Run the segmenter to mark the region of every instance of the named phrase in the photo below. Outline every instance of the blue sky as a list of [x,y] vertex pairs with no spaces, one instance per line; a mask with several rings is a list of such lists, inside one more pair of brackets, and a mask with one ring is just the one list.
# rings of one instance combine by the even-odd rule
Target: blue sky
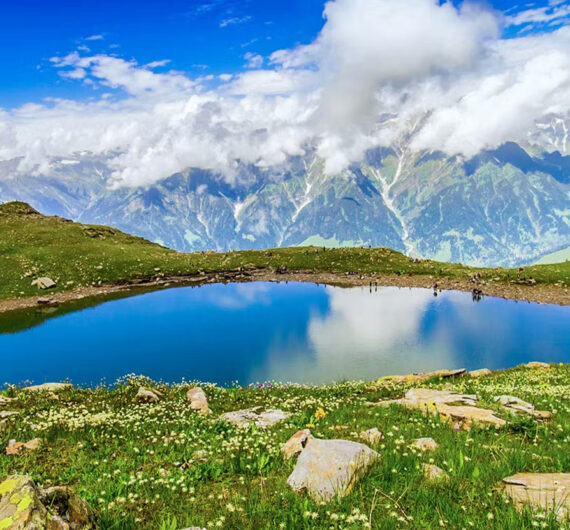
[[[62,79],[49,61],[49,57],[65,55],[79,47],[88,47],[84,52],[114,54],[126,59],[134,59],[140,64],[167,58],[171,62],[163,68],[183,71],[191,77],[200,75],[239,71],[244,68],[246,53],[268,55],[273,51],[311,42],[317,35],[324,23],[322,15],[324,0],[171,0],[167,2],[150,0],[132,0],[66,1],[25,0],[20,2],[4,2],[0,19],[0,108],[8,108],[47,97],[83,99],[93,93],[91,89],[69,79]],[[492,0],[494,9],[512,14],[525,9],[534,9],[549,5],[547,1],[526,3],[524,8],[506,0]],[[514,36],[522,27],[505,29],[505,36]],[[568,5],[565,0],[556,5]]]

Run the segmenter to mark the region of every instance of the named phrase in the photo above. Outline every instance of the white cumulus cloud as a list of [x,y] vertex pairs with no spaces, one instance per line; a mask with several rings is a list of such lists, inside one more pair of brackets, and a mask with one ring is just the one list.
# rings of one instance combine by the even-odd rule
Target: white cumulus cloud
[[[71,157],[83,151],[107,155],[113,172],[111,186],[145,186],[188,167],[200,167],[222,173],[229,179],[236,178],[238,161],[263,167],[279,165],[292,155],[304,155],[310,148],[324,159],[326,172],[339,173],[351,163],[360,161],[368,148],[390,145],[404,134],[414,133],[409,143],[412,149],[431,149],[468,156],[510,140],[523,140],[536,121],[551,113],[566,115],[570,109],[570,26],[555,31],[508,39],[499,37],[504,15],[466,2],[459,8],[434,0],[332,0],[325,5],[323,29],[311,44],[274,52],[266,63],[260,55],[246,53],[248,71],[195,77],[173,70],[165,70],[169,60],[157,60],[144,65],[113,55],[76,51],[50,61],[66,82],[92,84],[93,97],[78,101],[54,98],[0,111],[0,160],[18,159],[18,171],[37,174],[50,173],[53,157]],[[506,21],[512,24],[535,15],[522,12]],[[553,3],[546,12],[547,16],[567,7]]]

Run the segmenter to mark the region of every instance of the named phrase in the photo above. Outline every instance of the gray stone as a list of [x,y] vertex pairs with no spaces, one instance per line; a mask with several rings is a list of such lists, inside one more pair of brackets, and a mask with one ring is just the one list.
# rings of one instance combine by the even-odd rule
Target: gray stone
[[416,440],[412,443],[412,447],[413,447],[422,451],[432,451],[438,449],[439,445],[434,439],[429,437],[421,438]]
[[434,414],[439,414],[441,418],[447,421],[454,422],[465,429],[470,429],[473,423],[502,427],[506,425],[506,421],[494,415],[494,411],[476,407],[477,396],[460,394],[455,392],[421,388],[415,388],[409,390],[402,399],[389,400],[377,403],[378,406],[388,406],[392,404],[398,404],[408,408],[417,409]]
[[31,284],[32,286],[36,286],[40,289],[44,290],[46,289],[50,289],[56,287],[56,283],[51,278],[47,277],[41,277],[32,281]]
[[155,403],[159,401],[161,397],[161,393],[155,390],[155,391],[150,390],[143,387],[139,387],[137,394],[134,399],[134,403]]
[[252,408],[229,412],[222,415],[221,418],[231,424],[237,427],[246,427],[252,423],[262,428],[269,427],[288,418],[291,414],[278,409],[265,409],[262,407],[254,407]]
[[440,481],[444,481],[449,479],[449,475],[445,471],[436,465],[428,464],[423,463],[422,466],[423,473],[425,478],[429,481],[434,481],[432,482]]
[[533,405],[517,397],[508,395],[501,395],[494,398],[495,401],[499,402],[502,406],[511,411],[518,414],[520,413],[527,414],[540,419],[549,419],[552,414],[547,411],[537,411]]
[[350,492],[354,485],[372,463],[381,456],[364,444],[345,440],[323,440],[312,438],[307,443],[299,457],[296,466],[287,481],[293,490],[298,491],[306,490],[309,495],[316,501],[329,501],[336,497],[344,497]]
[[360,433],[360,438],[370,444],[374,445],[380,442],[384,437],[382,432],[378,430],[375,426],[374,428],[369,429]]

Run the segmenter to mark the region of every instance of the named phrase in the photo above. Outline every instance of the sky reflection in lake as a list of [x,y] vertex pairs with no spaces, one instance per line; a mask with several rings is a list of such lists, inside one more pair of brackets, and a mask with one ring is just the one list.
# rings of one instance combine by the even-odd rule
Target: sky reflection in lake
[[195,379],[226,384],[236,380],[242,383],[271,380],[319,383],[345,379],[373,379],[384,375],[447,368],[504,368],[532,360],[570,363],[570,308],[516,302],[490,298],[475,303],[467,293],[445,292],[435,298],[430,290],[417,289],[379,288],[376,293],[364,288],[345,289],[304,284],[251,283],[178,288],[108,302],[95,307],[53,318],[25,331],[0,334],[3,382],[41,382],[69,378],[77,384],[96,384],[104,378],[108,384],[128,373],[144,374],[156,379],[174,382]]

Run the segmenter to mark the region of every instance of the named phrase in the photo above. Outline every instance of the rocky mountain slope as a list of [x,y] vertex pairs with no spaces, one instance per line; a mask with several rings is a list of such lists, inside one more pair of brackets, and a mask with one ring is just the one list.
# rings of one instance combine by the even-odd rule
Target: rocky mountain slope
[[173,248],[186,251],[203,250],[255,249],[312,244],[331,246],[388,246],[413,256],[478,265],[517,266],[536,262],[539,258],[570,246],[570,158],[567,154],[567,133],[556,118],[535,130],[527,145],[508,143],[467,160],[437,152],[413,152],[407,138],[390,147],[369,151],[363,163],[354,165],[340,174],[332,176],[324,174],[322,162],[312,153],[288,160],[286,164],[268,169],[241,165],[233,178],[198,169],[186,169],[150,187],[110,189],[108,185],[111,169],[106,158],[85,153],[53,161],[51,174],[42,176],[22,175],[16,172],[17,160],[0,162],[0,201],[23,200],[44,212],[68,217],[87,223],[109,224]]

